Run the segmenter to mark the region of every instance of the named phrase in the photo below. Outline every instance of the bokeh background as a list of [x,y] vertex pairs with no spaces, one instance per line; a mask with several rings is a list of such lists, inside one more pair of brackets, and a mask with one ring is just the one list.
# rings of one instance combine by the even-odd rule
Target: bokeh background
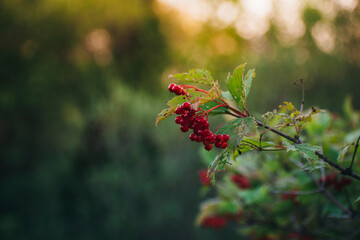
[[360,109],[360,5],[357,0],[241,0],[237,1],[203,0],[89,0],[85,1],[65,0],[1,0],[0,6],[0,239],[214,239],[236,237],[236,229],[230,227],[222,232],[194,227],[194,220],[202,198],[199,193],[200,185],[197,175],[198,170],[204,167],[199,159],[198,146],[187,139],[170,120],[162,122],[155,129],[154,124],[156,114],[166,107],[166,101],[171,95],[167,90],[169,73],[182,72],[192,68],[208,68],[222,84],[228,73],[239,64],[247,62],[249,67],[257,67],[257,73],[249,100],[249,110],[254,113],[262,113],[276,107],[283,101],[301,102],[301,90],[293,84],[296,79],[305,78],[305,107],[316,106],[342,114],[342,106],[346,96],[351,96],[354,107]]

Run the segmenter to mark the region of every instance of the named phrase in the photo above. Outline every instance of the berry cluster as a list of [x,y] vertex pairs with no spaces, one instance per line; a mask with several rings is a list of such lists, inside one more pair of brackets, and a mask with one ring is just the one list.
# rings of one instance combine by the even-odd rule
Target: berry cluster
[[187,93],[182,87],[173,83],[172,83],[168,86],[168,90],[171,92],[175,93],[177,95],[186,95]]
[[246,178],[238,174],[232,174],[230,178],[233,183],[237,185],[240,189],[247,189],[251,187],[251,182]]
[[227,219],[221,216],[207,216],[206,219],[205,217],[201,223],[201,224],[203,227],[207,227],[211,228],[220,229],[224,227],[227,223]]
[[325,187],[329,187],[332,186],[335,190],[340,191],[342,191],[343,188],[352,183],[352,180],[348,178],[342,177],[339,180],[336,174],[332,173],[333,174],[328,174],[323,177],[320,177],[317,181],[321,184],[325,183]]
[[294,203],[298,202],[296,201],[297,195],[297,189],[294,189],[292,190],[288,193],[282,193],[281,195],[281,199],[284,200],[290,200],[294,202]]
[[241,220],[243,215],[242,211],[238,211],[237,213],[227,213],[219,215],[213,215],[207,216],[202,220],[201,224],[203,227],[207,227],[211,228],[220,229],[227,225],[228,221],[237,221]]
[[229,140],[229,136],[227,134],[221,135],[222,134],[214,135],[209,128],[209,123],[204,117],[200,115],[196,115],[197,111],[192,108],[190,102],[186,102],[180,106],[175,110],[175,114],[180,115],[175,118],[175,123],[179,124],[182,132],[186,132],[192,128],[193,132],[189,137],[192,141],[201,142],[203,143],[206,150],[210,151],[214,145],[219,148],[227,148],[227,141]]

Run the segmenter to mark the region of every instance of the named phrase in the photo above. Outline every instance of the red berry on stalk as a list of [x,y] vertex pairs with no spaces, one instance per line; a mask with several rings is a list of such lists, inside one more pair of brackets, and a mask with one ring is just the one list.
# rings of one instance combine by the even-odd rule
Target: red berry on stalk
[[196,136],[193,132],[192,135],[191,133],[189,137],[191,141],[195,141],[196,137]]
[[226,134],[222,135],[223,137],[223,141],[226,142],[230,139],[228,135]]
[[177,124],[181,124],[181,123],[183,120],[181,116],[177,116],[175,119],[175,123]]
[[171,92],[173,92],[173,88],[177,85],[173,83],[172,83],[168,86],[168,90]]
[[213,148],[213,144],[204,144],[204,148],[208,151],[209,151]]
[[190,128],[186,125],[182,125],[181,127],[180,125],[180,130],[183,132],[187,132],[189,129]]
[[247,189],[251,187],[251,182],[246,178],[238,174],[232,174],[230,178],[233,183],[236,184],[239,188],[243,189]]

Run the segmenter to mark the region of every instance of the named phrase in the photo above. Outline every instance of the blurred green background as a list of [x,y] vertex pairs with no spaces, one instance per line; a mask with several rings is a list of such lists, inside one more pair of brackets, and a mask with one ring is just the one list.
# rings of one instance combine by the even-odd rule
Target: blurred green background
[[0,4],[0,157],[0,239],[213,239],[234,237],[236,233],[231,231],[217,231],[195,228],[194,221],[201,200],[197,172],[203,166],[198,155],[198,145],[191,143],[170,120],[162,122],[155,129],[154,124],[156,114],[166,107],[166,100],[172,95],[167,92],[168,74],[195,68],[208,68],[222,84],[227,74],[239,64],[247,62],[249,67],[257,67],[257,73],[249,100],[249,111],[255,113],[271,110],[284,101],[300,102],[301,90],[292,83],[299,78],[305,78],[305,107],[316,106],[342,114],[342,105],[346,96],[351,96],[355,108],[360,109],[360,7],[357,0],[279,1],[271,0],[213,1],[197,0],[108,0],[104,1],[46,0],[2,0]]

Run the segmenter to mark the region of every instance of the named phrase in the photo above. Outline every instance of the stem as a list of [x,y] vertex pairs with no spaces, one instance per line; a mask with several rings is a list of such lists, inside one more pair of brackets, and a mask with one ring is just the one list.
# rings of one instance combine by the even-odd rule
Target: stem
[[299,139],[293,138],[288,135],[281,132],[280,131],[270,127],[270,126],[267,125],[255,119],[255,123],[256,121],[257,125],[262,126],[277,134],[278,135],[279,135],[297,144],[301,143],[301,141]]
[[[310,171],[303,169],[315,184],[318,188],[319,191],[324,195],[335,205],[342,210],[342,211],[350,216],[352,216],[352,212],[344,206],[327,190],[317,181],[311,173]],[[300,168],[304,169],[302,168],[305,166],[301,163],[293,159],[291,159],[292,162]],[[359,223],[360,223],[360,219],[356,218],[354,219]]]
[[321,159],[325,162],[329,164],[331,166],[335,168],[341,172],[341,174],[345,175],[350,176],[358,180],[360,180],[360,175],[356,173],[355,173],[350,169],[348,168],[346,169],[342,167],[336,163],[333,162],[324,156],[324,155],[317,151],[315,151],[315,154]]
[[276,194],[280,194],[297,195],[304,195],[320,193],[322,191],[318,189],[314,189],[316,190],[300,191],[283,191],[275,190],[269,192],[271,193]]
[[177,86],[180,86],[186,89],[191,88],[197,91],[202,92],[206,94],[208,94],[210,93],[206,91],[190,85],[186,85],[181,84]]
[[217,106],[216,106],[206,111],[207,115],[209,113],[215,109],[221,107],[228,107],[225,105],[219,105]]
[[359,146],[359,144],[360,136],[359,136],[355,145],[355,148],[352,158],[351,164],[349,168],[351,171],[352,169],[355,158],[356,153]]
[[[315,151],[315,154],[322,160],[327,163],[334,168],[340,171],[342,173],[341,174],[349,176],[360,181],[360,175],[356,173],[355,173],[349,168],[345,169],[338,164],[334,162],[333,162],[324,156],[324,155],[317,151]],[[255,121],[257,124],[257,125],[265,127],[267,129],[268,129],[276,134],[285,138],[296,144],[300,144],[302,143],[300,140],[300,139],[290,137],[290,136],[286,134],[281,132],[278,130],[274,129],[267,125],[255,119]],[[232,115],[240,118],[243,116],[236,116],[235,114],[231,114]],[[360,135],[358,139],[357,146],[359,141],[360,137]],[[356,147],[356,151],[357,149],[359,147]]]

